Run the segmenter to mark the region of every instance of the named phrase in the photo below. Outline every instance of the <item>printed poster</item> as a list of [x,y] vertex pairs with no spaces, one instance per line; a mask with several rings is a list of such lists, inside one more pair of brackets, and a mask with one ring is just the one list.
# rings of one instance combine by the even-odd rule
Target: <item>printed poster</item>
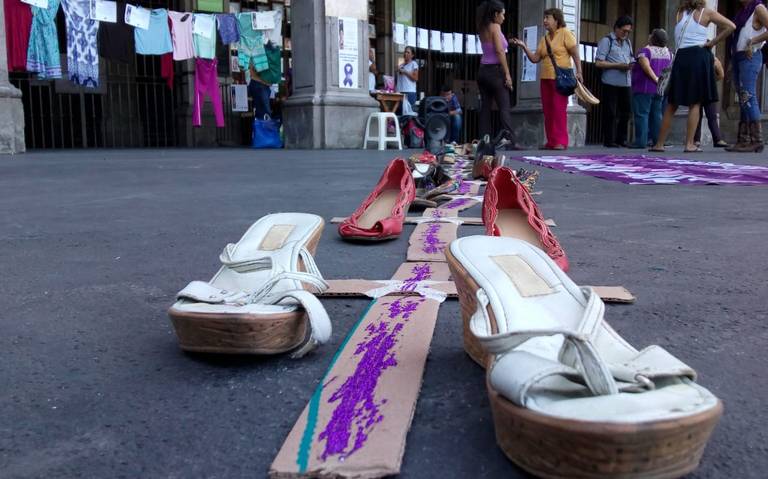
[[149,30],[150,16],[150,10],[137,6],[126,4],[124,20],[126,24],[145,30]]
[[395,23],[393,30],[394,41],[396,44],[403,45],[405,44],[405,26],[399,23]]
[[417,45],[419,49],[429,49],[429,32],[427,29],[417,28]]
[[406,46],[410,46],[415,48],[417,45],[417,40],[416,29],[417,28],[408,26],[407,28],[406,26]]
[[453,33],[453,42],[454,52],[457,53],[463,53],[463,51],[464,35],[460,33]]
[[248,111],[248,100],[247,85],[236,84],[238,85],[231,85],[231,103],[233,112],[244,112]]
[[97,21],[103,22],[116,23],[117,21],[117,6],[115,1],[90,0],[90,18]]
[[339,24],[338,28],[339,38],[339,88],[359,88],[358,80],[359,75],[356,69],[360,63],[359,59],[358,36],[358,22],[355,18],[343,17],[338,17]]
[[444,53],[454,53],[453,42],[453,33],[442,33],[442,48],[441,48]]
[[[534,82],[537,80],[538,72],[538,67],[528,59],[527,55],[523,54],[523,65],[521,82]],[[538,27],[535,26],[524,27],[522,40],[528,47],[532,51],[536,51],[538,44]]]
[[430,46],[431,50],[436,51],[442,51],[442,40],[440,31],[430,30]]

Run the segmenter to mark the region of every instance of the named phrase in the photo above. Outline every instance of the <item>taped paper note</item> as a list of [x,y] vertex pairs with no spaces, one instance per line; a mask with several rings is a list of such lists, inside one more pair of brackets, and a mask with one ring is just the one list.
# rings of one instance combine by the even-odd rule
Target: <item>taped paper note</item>
[[126,24],[145,30],[149,30],[150,16],[150,10],[137,6],[126,4],[124,20]]
[[417,31],[417,45],[419,49],[429,49],[429,30],[419,28]]
[[252,28],[255,30],[271,30],[275,28],[275,18],[273,12],[255,12],[252,19]]
[[90,7],[90,18],[94,20],[102,22],[115,23],[117,22],[117,6],[115,1],[91,0]]
[[415,27],[410,27],[410,26],[406,28],[406,46],[410,46],[415,48],[417,46],[416,29]]
[[433,30],[430,30],[430,49],[434,51],[442,51],[442,43],[441,32]]
[[393,31],[394,41],[396,44],[403,45],[405,44],[405,25],[398,23],[393,24]]
[[39,8],[46,9],[48,8],[48,0],[22,0],[22,2]]

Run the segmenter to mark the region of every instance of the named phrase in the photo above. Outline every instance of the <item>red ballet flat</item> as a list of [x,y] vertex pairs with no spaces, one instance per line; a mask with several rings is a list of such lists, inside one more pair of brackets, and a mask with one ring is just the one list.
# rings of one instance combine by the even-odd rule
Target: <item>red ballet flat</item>
[[485,191],[482,209],[483,221],[486,228],[486,234],[492,236],[513,237],[527,241],[547,253],[563,271],[568,271],[569,265],[567,257],[558,240],[546,223],[544,218],[529,191],[519,180],[511,169],[507,167],[499,167],[492,171]]
[[415,186],[411,171],[405,159],[398,158],[390,162],[376,186],[366,199],[352,215],[344,220],[339,226],[339,234],[343,239],[371,241],[378,241],[396,238],[401,234],[406,213],[415,196]]

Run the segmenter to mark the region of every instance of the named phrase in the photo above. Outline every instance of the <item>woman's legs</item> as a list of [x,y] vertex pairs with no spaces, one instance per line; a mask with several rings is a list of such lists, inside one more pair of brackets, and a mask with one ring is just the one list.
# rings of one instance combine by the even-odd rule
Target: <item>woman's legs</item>
[[759,51],[754,53],[752,59],[742,58],[740,53],[737,60],[738,78],[740,83],[738,83],[740,104],[743,121],[753,122],[760,120],[760,109],[756,91],[756,81],[762,67],[762,56]]
[[713,140],[713,144],[716,144],[722,141],[721,131],[719,125],[719,103],[717,102],[715,103],[711,103],[706,105],[703,109],[706,114],[708,124]]
[[562,146],[566,149],[569,145],[569,140],[567,118],[568,97],[564,96],[557,92],[554,86],[554,80],[552,80],[553,84],[553,101],[554,105],[552,125],[553,129],[553,135],[552,140],[554,144],[551,146],[556,147]]
[[554,109],[554,105],[552,100],[554,87],[554,80],[540,79],[540,88],[543,114],[544,118],[545,131],[546,141],[544,147],[547,148],[551,148],[555,146],[553,134],[554,126],[553,127]]
[[648,137],[652,144],[656,144],[658,140],[664,109],[664,96],[652,95],[650,111],[648,117]]
[[653,147],[654,150],[664,150],[664,144],[668,135],[674,115],[677,110],[678,106],[670,103],[668,103],[664,113],[658,138],[656,143]]
[[491,134],[491,112],[493,97],[493,75],[492,68],[481,66],[478,77],[478,88],[480,93],[481,99],[479,118],[479,132],[480,138]]
[[653,96],[648,94],[636,93],[633,96],[632,110],[634,114],[635,137],[634,146],[640,148],[644,148],[647,146],[648,138],[649,115]]
[[693,104],[689,106],[687,121],[685,151],[697,150],[694,140],[695,132],[700,120],[701,110],[701,104]]

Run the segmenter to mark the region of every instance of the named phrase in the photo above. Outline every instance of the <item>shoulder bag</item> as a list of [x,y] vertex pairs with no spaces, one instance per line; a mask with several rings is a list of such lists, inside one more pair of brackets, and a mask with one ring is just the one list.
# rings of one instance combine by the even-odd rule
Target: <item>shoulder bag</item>
[[563,68],[558,66],[554,58],[550,44],[547,38],[546,32],[544,37],[547,49],[548,55],[551,61],[555,71],[555,79],[556,89],[561,95],[570,96],[574,94],[577,85],[577,81],[574,72],[572,68]]
[[672,62],[662,70],[661,74],[658,78],[657,87],[657,95],[662,96],[666,96],[670,87],[671,74],[672,70],[679,46],[683,38],[688,25],[693,16],[693,12],[692,11],[684,26],[680,36],[677,40],[675,47],[675,51],[673,55]]

